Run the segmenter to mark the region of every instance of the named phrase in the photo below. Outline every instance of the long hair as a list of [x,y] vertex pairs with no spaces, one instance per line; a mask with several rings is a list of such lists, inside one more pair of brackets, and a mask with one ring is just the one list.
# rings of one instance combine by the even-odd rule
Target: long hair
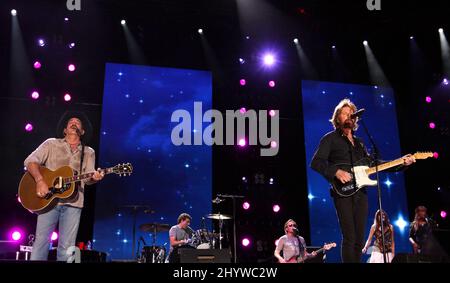
[[297,224],[293,219],[289,219],[285,222],[284,227],[284,232],[287,233],[287,229],[289,222],[293,222],[296,226]]
[[425,211],[425,218],[427,214],[427,208],[424,206],[419,206],[417,207],[416,207],[415,211],[415,215],[414,220],[412,224],[413,224],[414,230],[418,231],[419,215],[420,211]]
[[[349,99],[345,98],[346,99],[341,100],[337,106],[335,108],[332,116],[330,120],[329,120],[332,124],[335,130],[336,129],[340,127],[338,117],[344,107],[348,107],[355,113],[357,110],[357,108],[355,104]],[[358,126],[357,122],[358,118],[356,118],[356,121],[354,125],[353,129],[355,132],[358,128]]]
[[[375,231],[379,231],[378,230],[381,226],[381,219],[382,213],[384,216],[383,227],[388,227],[386,228],[391,229],[391,226],[389,218],[386,212],[384,211],[383,210],[381,215],[380,210],[376,210],[378,211],[375,214],[374,223],[375,227]],[[384,234],[384,231],[383,232]]]

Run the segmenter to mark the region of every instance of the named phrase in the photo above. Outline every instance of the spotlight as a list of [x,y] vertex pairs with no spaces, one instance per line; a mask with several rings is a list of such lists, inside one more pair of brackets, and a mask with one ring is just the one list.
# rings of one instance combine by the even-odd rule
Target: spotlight
[[242,114],[245,114],[246,112],[246,108],[244,107],[243,106],[240,110],[241,115]]
[[445,219],[447,215],[447,212],[443,210],[440,212],[440,214],[441,218]]
[[410,36],[410,40],[413,40],[415,38],[412,36]]
[[248,210],[250,207],[250,206],[249,202],[244,202],[242,206],[244,210]]
[[27,123],[25,126],[25,131],[30,132],[33,130],[33,125],[31,123]]
[[56,241],[58,238],[58,233],[54,232],[51,234],[51,241]]
[[201,34],[203,34],[203,29],[198,29],[198,33]]
[[263,58],[264,65],[269,66],[270,66],[274,65],[275,61],[275,58],[273,54],[268,53],[264,55]]
[[430,122],[429,124],[429,128],[431,129],[435,129],[436,126],[434,122]]
[[441,28],[438,29],[439,33],[443,33],[443,29]]
[[271,143],[271,148],[276,148],[277,146],[277,142],[275,141],[271,141],[270,145]]
[[245,184],[247,182],[247,178],[244,176],[243,175],[242,180]]
[[240,139],[238,143],[240,147],[245,147],[246,145],[246,140],[244,139]]
[[244,64],[245,62],[246,61],[242,58],[239,58],[239,62],[240,64]]
[[275,88],[276,83],[275,85],[275,81],[271,80],[270,82],[269,80],[269,87],[273,88],[274,86]]
[[428,95],[425,99],[427,103],[431,103],[432,102],[432,98],[429,96]]
[[35,69],[40,69],[42,65],[41,64],[39,61],[35,61],[33,65]]
[[449,83],[448,79],[446,78],[445,77],[442,81],[443,86],[444,85],[448,85]]
[[243,238],[242,240],[242,244],[244,247],[248,247],[250,244],[251,243],[249,239],[247,238]]
[[38,97],[40,96],[38,91],[33,91],[31,94],[32,99],[36,100],[36,99],[40,98]]
[[439,153],[438,152],[434,152],[433,155],[434,158],[437,159],[439,158]]
[[122,26],[126,25],[126,20],[121,20],[121,24]]
[[64,101],[68,102],[71,101],[71,95],[68,93],[67,92],[64,96]]
[[276,111],[274,110],[270,110],[269,112],[269,116],[274,117],[276,115]]
[[44,39],[38,39],[38,44],[40,47],[44,47],[46,44]]
[[69,44],[69,48],[71,49],[75,47],[75,43],[73,42]]
[[70,72],[74,72],[76,69],[75,65],[74,64],[70,64],[68,65],[68,69]]
[[11,233],[11,238],[12,240],[17,242],[18,241],[22,238],[22,233],[20,231],[16,230]]
[[293,44],[298,44],[299,42],[298,38],[294,38],[293,42],[295,43]]
[[246,84],[246,80],[245,79],[241,79],[240,81],[240,85],[243,86],[247,85]]
[[14,16],[18,15],[17,14],[17,10],[13,9],[11,11],[11,15]]
[[336,46],[334,45],[332,45],[332,49],[336,49]]
[[64,19],[65,22],[68,22],[69,20],[68,16],[67,18],[66,16]]
[[273,205],[273,212],[278,213],[280,210],[281,209],[279,205],[278,204],[274,204],[276,205]]
[[367,46],[368,45],[368,41],[364,40],[363,43],[363,45]]

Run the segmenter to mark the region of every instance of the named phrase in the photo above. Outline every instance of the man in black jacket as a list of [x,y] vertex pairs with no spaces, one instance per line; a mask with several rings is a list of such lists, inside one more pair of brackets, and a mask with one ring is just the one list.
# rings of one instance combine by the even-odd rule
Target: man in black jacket
[[[318,172],[330,182],[336,179],[343,183],[346,183],[352,180],[352,175],[346,171],[342,170],[339,164],[357,164],[362,165],[360,162],[366,160],[366,165],[368,165],[370,158],[362,141],[353,134],[358,129],[357,119],[350,116],[357,111],[356,106],[348,99],[343,99],[336,107],[330,120],[335,130],[323,136],[311,162],[311,168]],[[341,249],[342,262],[360,262],[363,248],[367,217],[368,217],[368,201],[365,189],[361,189],[355,194],[349,197],[342,197],[333,192],[332,194],[341,230],[343,237]],[[407,155],[403,157],[405,166],[407,166],[415,162],[414,156]]]

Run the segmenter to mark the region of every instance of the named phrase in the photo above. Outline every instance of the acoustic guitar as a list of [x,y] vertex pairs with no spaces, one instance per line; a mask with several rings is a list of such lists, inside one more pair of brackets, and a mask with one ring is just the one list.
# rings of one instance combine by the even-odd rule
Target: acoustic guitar
[[[70,166],[64,166],[54,171],[42,166],[39,169],[44,181],[49,186],[49,192],[46,196],[42,197],[37,196],[36,191],[36,182],[30,173],[26,172],[20,180],[18,191],[19,200],[23,207],[31,212],[39,214],[45,213],[57,205],[59,200],[71,200],[77,198],[78,190],[76,187],[76,182],[90,179],[94,174],[96,172],[92,172],[79,175],[75,174],[75,172]],[[116,166],[99,170],[106,175],[114,173],[120,176],[127,176],[131,175],[133,168],[130,163],[117,164]]]

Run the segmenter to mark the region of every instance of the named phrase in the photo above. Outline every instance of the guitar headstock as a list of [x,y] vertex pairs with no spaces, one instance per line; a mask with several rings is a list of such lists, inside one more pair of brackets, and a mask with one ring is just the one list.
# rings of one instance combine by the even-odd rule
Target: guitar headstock
[[336,247],[336,243],[335,242],[331,242],[333,243],[325,244],[323,247],[323,249],[326,250],[330,250],[332,248]]
[[417,152],[412,155],[416,158],[414,159],[426,159],[434,156],[433,153],[434,152]]
[[119,164],[113,167],[112,169],[113,173],[114,173],[120,176],[130,176],[133,170],[131,163],[122,163],[124,164]]

